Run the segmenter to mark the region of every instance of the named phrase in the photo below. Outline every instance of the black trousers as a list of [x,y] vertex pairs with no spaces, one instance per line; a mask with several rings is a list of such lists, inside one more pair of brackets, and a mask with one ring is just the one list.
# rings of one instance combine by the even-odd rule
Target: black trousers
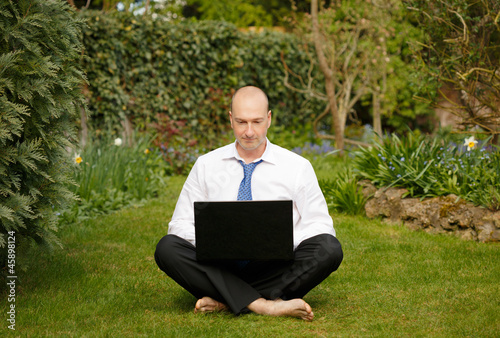
[[299,244],[294,253],[294,260],[289,262],[263,261],[251,261],[242,268],[235,262],[230,262],[218,264],[202,264],[196,260],[196,248],[189,242],[175,235],[167,235],[162,238],[157,245],[155,255],[156,262],[160,269],[198,299],[207,296],[225,304],[237,315],[246,310],[246,306],[259,298],[272,299],[280,298],[285,300],[303,297],[312,289],[320,283],[339,267],[343,258],[343,253],[339,242],[336,237],[328,234],[321,234],[308,239]]

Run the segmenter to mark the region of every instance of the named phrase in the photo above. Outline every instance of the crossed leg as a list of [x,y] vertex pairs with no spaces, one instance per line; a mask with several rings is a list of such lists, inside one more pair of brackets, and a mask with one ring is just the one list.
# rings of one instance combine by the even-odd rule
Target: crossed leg
[[194,311],[198,312],[231,311],[238,314],[247,309],[258,314],[274,316],[288,316],[300,318],[306,320],[312,320],[314,316],[311,306],[301,298],[330,274],[337,269],[342,260],[342,251],[337,239],[330,235],[320,235],[307,240],[300,244],[296,251],[294,262],[277,266],[264,262],[252,262],[241,271],[235,271],[224,267],[201,264],[196,261],[196,249],[190,243],[174,235],[166,235],[158,244],[155,256],[158,267],[198,299]]

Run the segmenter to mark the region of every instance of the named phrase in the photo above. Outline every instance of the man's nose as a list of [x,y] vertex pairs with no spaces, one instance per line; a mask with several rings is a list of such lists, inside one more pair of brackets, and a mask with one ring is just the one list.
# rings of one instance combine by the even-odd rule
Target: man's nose
[[248,136],[250,136],[254,134],[253,126],[252,123],[248,123],[245,133]]

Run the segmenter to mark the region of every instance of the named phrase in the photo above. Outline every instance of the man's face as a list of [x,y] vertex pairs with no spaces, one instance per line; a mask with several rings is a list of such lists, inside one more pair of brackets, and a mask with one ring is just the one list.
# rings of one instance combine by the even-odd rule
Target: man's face
[[235,137],[239,145],[246,151],[265,149],[265,143],[267,131],[271,123],[271,111],[267,111],[267,101],[263,100],[260,97],[244,96],[242,97],[238,97],[233,103],[232,111],[230,114],[231,126],[234,132]]

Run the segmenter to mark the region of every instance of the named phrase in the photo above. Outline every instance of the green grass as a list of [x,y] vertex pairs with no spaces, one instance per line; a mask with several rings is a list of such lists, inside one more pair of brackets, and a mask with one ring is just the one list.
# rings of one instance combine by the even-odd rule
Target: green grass
[[[17,318],[15,336],[165,336],[169,337],[214,336],[241,337],[263,336],[310,337],[333,336],[421,336],[470,336],[495,337],[500,331],[500,272],[499,263],[500,253],[498,244],[475,243],[444,235],[432,235],[359,217],[333,215],[338,237],[343,245],[345,258],[339,269],[305,297],[315,312],[315,320],[309,323],[293,318],[272,318],[252,314],[237,316],[227,313],[194,315],[193,310],[195,299],[157,269],[153,256],[156,243],[165,234],[184,178],[175,176],[167,181],[168,187],[161,197],[139,208],[131,208],[82,224],[61,229],[60,237],[66,247],[50,255],[38,251],[24,254],[24,259],[30,263],[26,272],[18,272],[20,280],[17,289]],[[5,319],[8,305],[5,291],[1,295],[0,310]],[[7,328],[8,322],[2,318],[0,334],[11,333]]]

